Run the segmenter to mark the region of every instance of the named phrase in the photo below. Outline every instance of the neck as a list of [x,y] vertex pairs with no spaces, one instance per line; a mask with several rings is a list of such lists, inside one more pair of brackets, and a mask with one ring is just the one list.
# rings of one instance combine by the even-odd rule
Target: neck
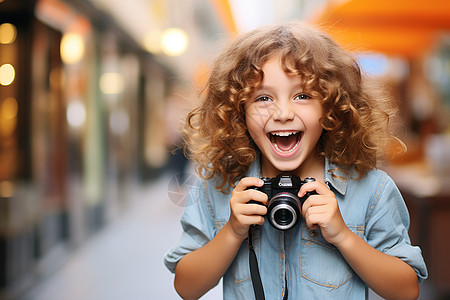
[[316,180],[320,182],[324,182],[324,177],[325,161],[324,157],[320,156],[315,156],[309,158],[309,159],[304,162],[303,163],[298,169],[294,171],[294,174],[298,176],[302,179],[306,178],[307,177],[312,177],[316,179]]

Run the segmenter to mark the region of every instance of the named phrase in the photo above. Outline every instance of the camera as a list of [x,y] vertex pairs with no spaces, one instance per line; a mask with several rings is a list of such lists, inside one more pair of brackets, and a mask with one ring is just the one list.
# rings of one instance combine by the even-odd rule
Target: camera
[[[309,182],[315,181],[315,178],[309,177],[301,180],[299,176],[293,175],[279,175],[273,178],[263,177],[264,185],[261,187],[251,187],[248,189],[256,189],[266,194],[269,198],[267,216],[270,224],[277,229],[285,231],[290,229],[296,225],[301,219],[301,215],[300,210],[301,206],[311,194],[318,194],[315,192],[308,192],[301,199],[297,196],[301,186]],[[263,205],[259,202],[253,200],[249,202]]]

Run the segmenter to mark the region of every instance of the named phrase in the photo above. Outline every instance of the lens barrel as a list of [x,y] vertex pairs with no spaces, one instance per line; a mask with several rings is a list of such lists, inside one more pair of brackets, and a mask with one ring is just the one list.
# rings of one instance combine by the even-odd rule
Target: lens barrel
[[275,195],[274,197],[270,199],[268,207],[268,213],[269,221],[271,225],[280,230],[287,230],[295,226],[298,221],[300,217],[300,213],[299,206],[300,201],[298,197],[292,193],[286,192],[282,192]]

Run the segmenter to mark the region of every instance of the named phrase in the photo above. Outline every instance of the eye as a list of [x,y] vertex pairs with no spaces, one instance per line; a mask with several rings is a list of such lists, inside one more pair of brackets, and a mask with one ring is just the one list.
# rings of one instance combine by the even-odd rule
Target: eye
[[304,93],[302,93],[298,95],[293,99],[296,100],[308,100],[312,98],[312,97]]
[[265,96],[260,96],[255,99],[255,102],[261,102],[272,101],[272,99],[268,96],[263,95]]

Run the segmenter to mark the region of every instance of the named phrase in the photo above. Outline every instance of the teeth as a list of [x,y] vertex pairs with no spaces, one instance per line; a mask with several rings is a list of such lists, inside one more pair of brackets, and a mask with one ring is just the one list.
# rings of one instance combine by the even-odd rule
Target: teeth
[[298,141],[295,146],[291,149],[287,151],[285,150],[280,149],[277,144],[274,144],[275,147],[279,152],[288,154],[294,152],[294,151],[298,145],[299,143]]
[[299,132],[297,131],[288,131],[286,132],[274,132],[270,134],[277,136],[284,137],[285,137],[297,134]]
[[270,133],[270,139],[273,145],[279,152],[287,154],[294,152],[300,143],[301,137],[299,137],[296,143],[292,148],[288,150],[284,150],[280,148],[276,142],[276,140],[275,136],[282,137],[286,137],[298,134],[302,134],[301,133],[300,131],[285,131],[283,132],[274,132]]

